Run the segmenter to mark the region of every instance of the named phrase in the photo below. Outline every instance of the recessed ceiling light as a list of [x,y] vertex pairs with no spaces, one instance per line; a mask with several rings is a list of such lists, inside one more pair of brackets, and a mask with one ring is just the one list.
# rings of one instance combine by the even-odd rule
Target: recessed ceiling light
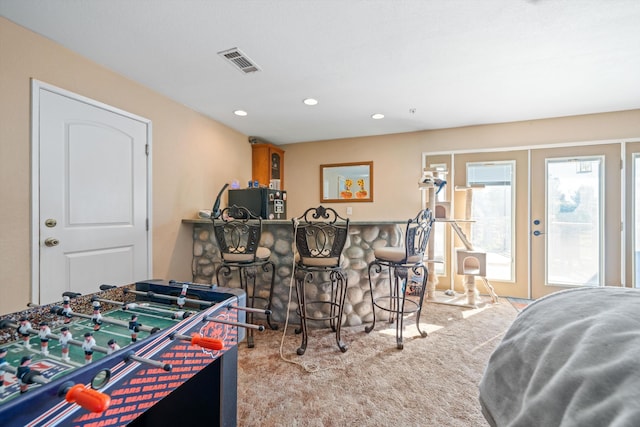
[[378,113],[376,113],[372,115],[371,118],[376,120],[383,119],[385,117],[384,114]]
[[315,99],[311,98],[307,98],[303,100],[304,105],[313,106],[318,104],[318,101]]
[[248,114],[246,111],[242,110],[235,110],[234,113],[235,115],[244,117],[245,116],[249,115]]

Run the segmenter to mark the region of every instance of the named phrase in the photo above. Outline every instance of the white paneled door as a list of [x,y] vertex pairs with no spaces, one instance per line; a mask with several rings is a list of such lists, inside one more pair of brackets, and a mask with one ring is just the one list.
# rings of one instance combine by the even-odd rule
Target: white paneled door
[[609,144],[549,149],[531,150],[531,267],[532,298],[538,298],[558,290],[588,286],[619,286],[622,279],[620,266],[621,252],[621,149],[619,144]]
[[34,188],[34,204],[38,205],[37,215],[38,253],[33,254],[40,259],[34,266],[33,300],[42,305],[62,300],[62,292],[71,291],[83,294],[97,292],[101,284],[125,284],[150,277],[150,240],[148,234],[148,145],[151,125],[149,121],[110,107],[34,81],[34,146],[39,161],[33,163],[38,169],[33,178],[39,183],[39,188]]

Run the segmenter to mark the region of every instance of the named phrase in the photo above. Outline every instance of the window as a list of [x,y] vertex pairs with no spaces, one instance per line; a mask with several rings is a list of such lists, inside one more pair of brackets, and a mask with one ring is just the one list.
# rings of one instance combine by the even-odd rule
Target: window
[[475,221],[471,226],[470,239],[475,249],[484,251],[487,255],[486,278],[503,281],[514,281],[514,244],[515,194],[515,161],[506,161],[504,162],[478,163],[467,163],[467,186],[479,188],[473,190],[471,204],[471,220]]

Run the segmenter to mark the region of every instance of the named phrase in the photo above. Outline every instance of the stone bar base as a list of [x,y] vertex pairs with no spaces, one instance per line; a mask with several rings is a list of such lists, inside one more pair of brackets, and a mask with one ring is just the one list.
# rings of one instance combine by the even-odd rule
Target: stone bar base
[[[371,322],[373,318],[367,265],[374,259],[374,248],[386,246],[396,246],[401,245],[405,224],[392,222],[363,223],[351,222],[349,236],[344,251],[343,266],[348,276],[348,286],[344,312],[344,326],[355,326]],[[273,319],[278,322],[284,322],[292,283],[293,259],[293,227],[291,221],[263,221],[261,245],[271,249],[271,259],[276,265],[275,285],[272,300]],[[207,220],[183,220],[183,223],[193,223],[193,281],[197,283],[216,283],[215,271],[219,264],[220,255],[213,231],[212,223]],[[388,293],[388,271],[384,271],[372,277],[374,284],[374,295]],[[327,281],[312,286],[316,289],[308,289],[307,298],[317,300],[329,300]],[[297,304],[294,286],[291,290],[290,322],[297,323],[300,319],[296,314]],[[220,283],[219,286],[240,287],[236,273],[228,283]],[[385,313],[381,312],[381,319],[385,320]]]

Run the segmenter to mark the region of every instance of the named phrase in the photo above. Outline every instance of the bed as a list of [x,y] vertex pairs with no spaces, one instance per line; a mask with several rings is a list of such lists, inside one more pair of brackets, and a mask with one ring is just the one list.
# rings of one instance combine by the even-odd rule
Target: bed
[[582,288],[558,292],[533,302],[519,314],[490,358],[479,386],[479,398],[483,413],[491,426],[640,426],[640,289],[614,287]]

